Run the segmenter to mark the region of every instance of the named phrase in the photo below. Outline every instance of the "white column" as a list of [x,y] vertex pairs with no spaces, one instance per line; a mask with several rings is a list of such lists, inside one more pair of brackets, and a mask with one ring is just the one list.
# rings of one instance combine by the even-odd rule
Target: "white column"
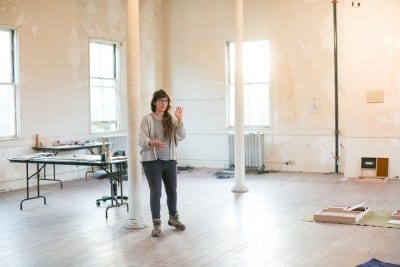
[[129,217],[125,225],[126,228],[141,228],[145,227],[143,216],[142,203],[142,171],[140,161],[138,143],[138,136],[141,116],[140,101],[140,52],[139,29],[139,0],[127,0],[127,69],[128,123],[128,182],[129,192],[128,196],[129,212]]
[[231,192],[248,192],[248,189],[245,185],[245,154],[244,131],[244,114],[243,71],[243,0],[236,0],[236,38],[235,43],[236,47],[235,52],[235,184]]

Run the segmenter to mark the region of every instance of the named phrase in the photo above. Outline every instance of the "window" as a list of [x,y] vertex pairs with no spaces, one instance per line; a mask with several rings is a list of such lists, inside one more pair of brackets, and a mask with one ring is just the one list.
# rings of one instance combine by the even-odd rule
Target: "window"
[[96,133],[109,132],[119,130],[118,94],[117,65],[117,47],[116,43],[97,41],[90,41],[90,107],[91,117],[91,132]]
[[17,89],[16,80],[17,75],[16,64],[16,34],[15,30],[8,28],[4,28],[0,26],[0,138],[3,139],[16,138],[18,134],[17,111]]
[[[270,127],[270,105],[269,78],[270,68],[269,64],[270,60],[269,47],[269,41],[250,41],[243,43],[243,80],[244,84],[243,88],[244,92],[244,126],[247,128],[251,128]],[[228,75],[227,79],[229,102],[228,101],[229,112],[228,110],[229,127],[234,127],[235,123],[235,42],[227,42],[228,66]]]

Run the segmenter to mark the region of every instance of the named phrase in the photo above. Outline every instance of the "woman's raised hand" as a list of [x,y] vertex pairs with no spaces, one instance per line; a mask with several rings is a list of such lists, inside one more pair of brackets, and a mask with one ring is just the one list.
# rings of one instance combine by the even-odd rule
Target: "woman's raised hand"
[[183,112],[183,107],[179,106],[177,107],[176,107],[175,111],[175,115],[178,120],[178,124],[181,125],[183,121],[182,122]]

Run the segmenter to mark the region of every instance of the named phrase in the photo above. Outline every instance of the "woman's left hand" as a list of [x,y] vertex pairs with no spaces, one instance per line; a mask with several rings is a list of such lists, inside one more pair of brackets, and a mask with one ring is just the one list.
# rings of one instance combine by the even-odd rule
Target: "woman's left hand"
[[177,107],[176,107],[175,111],[175,115],[178,120],[178,124],[181,125],[182,123],[183,111],[183,107],[179,106]]

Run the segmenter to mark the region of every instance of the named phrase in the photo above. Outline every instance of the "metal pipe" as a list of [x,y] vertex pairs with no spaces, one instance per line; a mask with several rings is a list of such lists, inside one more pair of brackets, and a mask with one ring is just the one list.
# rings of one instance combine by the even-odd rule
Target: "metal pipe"
[[338,1],[339,0],[332,0],[333,8],[333,13],[334,35],[334,75],[335,97],[335,173],[338,174],[339,170],[338,166],[339,156],[339,124],[338,115],[339,117],[338,110],[338,61],[337,54],[338,56],[337,39],[337,18],[336,5]]

